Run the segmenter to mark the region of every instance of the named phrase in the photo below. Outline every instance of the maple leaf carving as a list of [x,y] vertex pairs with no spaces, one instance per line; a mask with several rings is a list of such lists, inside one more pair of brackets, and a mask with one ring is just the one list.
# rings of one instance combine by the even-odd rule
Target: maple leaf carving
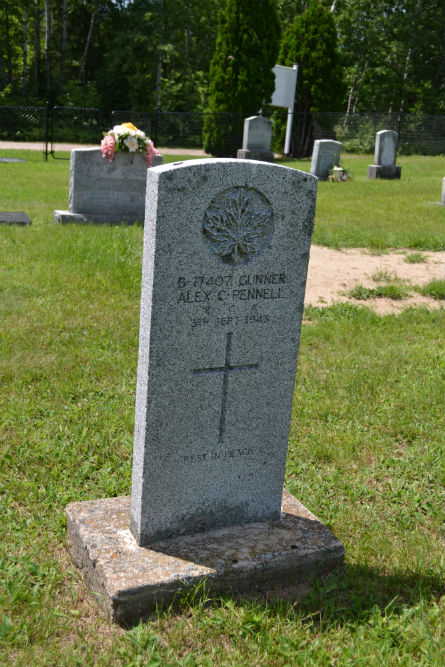
[[268,245],[273,229],[272,211],[265,198],[261,196],[265,204],[259,204],[253,201],[246,188],[232,188],[236,192],[227,195],[223,202],[219,201],[220,207],[208,209],[205,215],[203,227],[203,233],[211,247],[212,252],[225,263],[234,265],[248,262],[255,257]]

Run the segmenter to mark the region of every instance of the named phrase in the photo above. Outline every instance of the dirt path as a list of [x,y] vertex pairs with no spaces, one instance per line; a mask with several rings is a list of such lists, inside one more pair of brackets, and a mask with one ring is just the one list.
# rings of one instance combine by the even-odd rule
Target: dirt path
[[[0,150],[29,150],[44,151],[44,142],[24,142],[0,141]],[[204,156],[207,154],[202,150],[198,149],[176,148],[157,148],[161,153],[175,155],[194,155],[198,157]],[[56,153],[60,151],[69,151],[78,148],[98,148],[99,144],[82,144],[60,143],[56,143],[55,146]]]
[[[373,278],[378,271],[405,281],[407,285],[421,286],[435,278],[445,279],[445,252],[422,252],[426,262],[410,264],[403,260],[412,250],[400,250],[380,255],[371,254],[365,249],[354,249],[336,250],[313,245],[311,251],[305,303],[316,306],[329,305],[336,301],[367,304],[380,314],[399,312],[406,307],[414,305],[425,305],[432,308],[444,307],[444,303],[412,292],[407,299],[397,300],[378,298],[361,301],[346,296],[347,292],[355,286],[374,287],[378,284]],[[44,146],[40,143],[0,141],[0,149],[28,149],[42,150]],[[201,150],[180,148],[174,149],[160,148],[160,153],[171,154],[187,154],[201,156],[206,154]],[[57,144],[57,150],[70,150],[81,146],[70,144]]]
[[406,281],[407,286],[421,286],[433,279],[445,279],[445,252],[418,252],[428,261],[412,264],[405,262],[405,257],[414,251],[410,250],[400,250],[380,255],[371,254],[365,249],[349,249],[337,250],[313,245],[311,249],[305,303],[316,306],[329,305],[336,301],[348,302],[358,304],[362,303],[371,307],[379,314],[394,313],[410,306],[423,305],[433,308],[444,307],[444,303],[415,293],[410,294],[408,298],[396,301],[391,299],[377,298],[362,301],[347,297],[345,293],[355,286],[374,287],[378,284],[372,277],[379,273]]

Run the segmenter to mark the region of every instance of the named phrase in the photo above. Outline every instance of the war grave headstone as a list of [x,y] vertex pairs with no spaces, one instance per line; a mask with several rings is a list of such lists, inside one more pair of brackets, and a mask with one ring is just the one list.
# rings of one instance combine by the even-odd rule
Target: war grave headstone
[[243,143],[242,148],[237,150],[237,159],[252,159],[261,161],[274,162],[274,153],[270,150],[272,137],[272,121],[262,116],[252,116],[244,120]]
[[[144,220],[145,212],[145,199],[147,164],[142,152],[117,152],[111,162],[103,158],[101,148],[88,148],[71,150],[69,193],[69,210],[54,210],[54,222],[96,222],[125,222],[130,223]],[[162,165],[162,156],[153,156],[152,166]]]
[[443,178],[442,185],[441,203],[443,205],[445,205],[445,178]]
[[316,140],[314,143],[312,158],[311,163],[310,173],[322,180],[326,180],[328,178],[330,169],[334,166],[338,166],[340,163],[340,158],[342,147],[341,142],[322,139],[324,140]]
[[374,165],[368,165],[368,180],[379,179],[400,179],[401,173],[401,167],[395,164],[398,144],[398,132],[391,130],[382,130],[376,133],[376,137],[374,161]]
[[31,221],[29,217],[26,213],[22,212],[0,212],[0,223],[9,224],[30,225]]
[[249,160],[211,159],[176,163],[148,170],[144,243],[132,487],[131,496],[71,503],[66,510],[70,554],[110,619],[124,624],[148,615],[157,603],[170,603],[178,593],[205,580],[213,591],[242,591],[269,581],[300,581],[337,566],[345,556],[343,544],[283,486],[306,280],[315,206],[317,179],[308,174],[281,166]]

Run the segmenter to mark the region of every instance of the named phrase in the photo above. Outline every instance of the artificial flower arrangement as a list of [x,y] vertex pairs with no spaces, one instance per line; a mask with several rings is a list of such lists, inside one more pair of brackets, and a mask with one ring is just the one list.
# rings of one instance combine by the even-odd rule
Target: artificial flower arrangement
[[352,180],[352,175],[344,166],[340,165],[334,165],[329,171],[328,180],[334,182],[343,182],[348,180]]
[[152,141],[146,136],[144,132],[138,129],[131,123],[124,123],[120,125],[116,125],[109,131],[104,136],[101,143],[102,158],[107,158],[111,162],[114,158],[114,153],[118,150],[126,152],[140,152],[145,153],[145,159],[150,168],[153,157],[160,154],[154,146]]

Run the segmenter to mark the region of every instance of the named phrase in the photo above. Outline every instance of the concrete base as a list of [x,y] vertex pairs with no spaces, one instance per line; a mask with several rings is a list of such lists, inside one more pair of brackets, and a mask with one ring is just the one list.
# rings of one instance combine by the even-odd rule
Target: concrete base
[[368,165],[368,180],[381,179],[387,179],[389,180],[400,179],[401,175],[401,166],[396,166]]
[[109,619],[123,625],[134,623],[150,614],[157,604],[169,604],[188,589],[206,580],[206,589],[215,592],[243,591],[274,581],[302,582],[329,571],[343,562],[345,552],[344,546],[327,528],[296,499],[284,490],[280,520],[264,523],[254,523],[161,541],[147,547],[139,547],[130,531],[130,496],[69,504],[66,510],[69,550],[74,563],[81,569],[92,592]]
[[238,149],[237,154],[237,159],[246,159],[263,161],[268,162],[274,162],[274,152],[265,150],[243,149]]
[[111,224],[119,224],[123,223],[128,224],[133,224],[136,222],[144,222],[144,215],[134,216],[106,214],[85,214],[73,213],[67,210],[54,210],[54,223],[87,223],[102,224],[106,223]]
[[0,224],[2,223],[9,224],[30,225],[31,221],[29,217],[26,213],[22,212],[0,212]]

